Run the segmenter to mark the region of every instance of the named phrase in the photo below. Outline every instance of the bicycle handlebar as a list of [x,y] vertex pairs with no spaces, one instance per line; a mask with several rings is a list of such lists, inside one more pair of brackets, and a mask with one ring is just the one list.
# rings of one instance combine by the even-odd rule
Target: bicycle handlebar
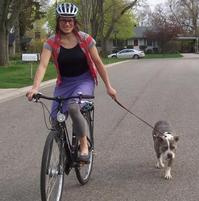
[[86,95],[84,95],[80,93],[76,96],[66,97],[68,98],[61,97],[57,96],[59,97],[49,97],[44,95],[40,93],[35,94],[33,96],[33,100],[34,98],[36,102],[41,98],[49,100],[54,100],[58,102],[66,101],[67,100],[77,98],[80,100],[83,99],[94,99],[94,96]]

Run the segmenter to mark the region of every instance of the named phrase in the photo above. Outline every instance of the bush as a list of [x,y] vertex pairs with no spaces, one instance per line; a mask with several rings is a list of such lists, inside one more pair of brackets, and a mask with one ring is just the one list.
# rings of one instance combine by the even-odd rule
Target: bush
[[132,49],[135,47],[132,45],[127,45],[126,49],[127,48]]
[[43,41],[39,40],[32,40],[29,47],[27,48],[27,52],[32,53],[40,53],[43,47]]
[[15,55],[9,56],[9,58],[11,61],[14,60],[21,60],[21,53],[16,53]]
[[181,46],[180,41],[169,41],[169,42],[165,44],[162,50],[162,52],[167,53],[178,53],[180,50]]
[[145,51],[145,49],[148,47],[144,45],[140,45],[139,48],[140,50]]
[[148,48],[144,48],[146,49],[144,50],[146,54],[156,54],[160,52],[159,48],[157,47],[146,47]]

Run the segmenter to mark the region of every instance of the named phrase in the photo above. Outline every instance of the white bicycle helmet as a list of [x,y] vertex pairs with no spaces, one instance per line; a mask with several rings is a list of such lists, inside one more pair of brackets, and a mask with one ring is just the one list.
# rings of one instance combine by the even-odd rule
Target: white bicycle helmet
[[56,9],[57,14],[58,16],[67,17],[75,17],[77,15],[78,11],[78,7],[75,5],[71,3],[63,3],[59,5],[58,5]]

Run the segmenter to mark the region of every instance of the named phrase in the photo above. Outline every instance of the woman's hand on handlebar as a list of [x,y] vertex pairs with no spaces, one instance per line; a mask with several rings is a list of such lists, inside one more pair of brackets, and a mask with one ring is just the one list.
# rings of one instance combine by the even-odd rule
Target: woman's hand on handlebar
[[26,93],[26,97],[27,97],[29,101],[32,101],[33,97],[33,95],[38,93],[38,90],[33,88]]

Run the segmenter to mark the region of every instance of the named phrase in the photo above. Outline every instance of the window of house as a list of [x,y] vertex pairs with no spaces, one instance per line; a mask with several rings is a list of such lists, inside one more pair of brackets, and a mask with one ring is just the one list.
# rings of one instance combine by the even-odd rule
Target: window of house
[[135,39],[134,42],[134,46],[138,46],[138,39]]
[[147,40],[147,46],[152,46],[153,42],[152,44],[152,40]]

